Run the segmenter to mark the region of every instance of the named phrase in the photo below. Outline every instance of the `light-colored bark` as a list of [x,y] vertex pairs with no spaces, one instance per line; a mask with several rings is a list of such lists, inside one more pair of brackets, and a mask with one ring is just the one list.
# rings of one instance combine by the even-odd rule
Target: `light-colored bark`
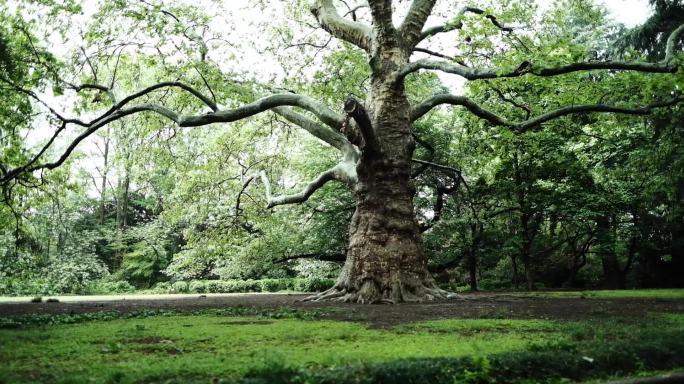
[[346,19],[340,16],[337,11],[331,0],[315,0],[311,6],[311,11],[317,19],[321,27],[335,37],[353,44],[367,51],[370,51],[371,41],[371,29],[366,25]]
[[423,39],[422,30],[436,3],[436,0],[414,0],[411,5],[410,9],[399,30],[404,39],[406,46],[412,49]]
[[509,127],[515,131],[520,132],[536,128],[547,122],[569,115],[587,113],[608,113],[632,115],[647,115],[656,109],[674,106],[680,103],[684,102],[684,96],[676,96],[663,101],[657,101],[642,107],[633,107],[599,104],[578,105],[563,107],[520,122],[514,122],[507,119],[483,108],[469,98],[462,96],[447,94],[439,94],[430,98],[413,108],[411,112],[411,121],[417,120],[434,108],[440,105],[446,105],[463,106],[475,115],[487,121],[493,125]]
[[335,180],[343,182],[353,186],[357,180],[354,166],[355,164],[343,161],[338,164],[334,167],[327,170],[318,175],[313,181],[306,185],[301,192],[289,195],[273,196],[270,182],[264,170],[260,174],[261,181],[264,185],[267,201],[267,207],[270,208],[281,205],[301,203],[307,201],[312,194],[329,182]]
[[368,2],[373,20],[373,27],[374,35],[372,41],[372,43],[389,39],[397,39],[396,30],[393,25],[392,20],[392,0],[369,0]]
[[651,63],[643,62],[610,61],[602,62],[581,62],[560,66],[550,67],[536,66],[530,62],[523,62],[514,70],[506,71],[499,68],[471,68],[453,62],[427,59],[421,59],[406,65],[399,74],[400,79],[411,73],[421,70],[436,70],[460,76],[468,80],[476,80],[519,77],[529,74],[544,77],[549,77],[576,72],[592,70],[625,70],[652,73],[675,73],[679,66],[670,62]]

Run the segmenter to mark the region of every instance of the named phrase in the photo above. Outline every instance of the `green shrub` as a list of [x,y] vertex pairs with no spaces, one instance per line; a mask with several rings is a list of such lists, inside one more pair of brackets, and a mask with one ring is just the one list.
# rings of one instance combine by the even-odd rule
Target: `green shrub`
[[170,293],[171,291],[171,283],[169,282],[159,282],[161,283],[157,283],[151,290],[151,293],[160,294]]
[[219,293],[230,292],[226,290],[226,288],[229,284],[226,282],[221,281],[217,280],[208,280],[210,281],[205,281],[205,292],[210,293]]
[[244,280],[202,280],[178,281],[171,284],[167,282],[158,283],[148,292],[153,293],[235,293],[258,292],[275,292],[287,290],[303,292],[310,292],[323,291],[332,287],[335,281],[333,279],[317,278],[284,278],[280,279]]
[[289,279],[264,279],[259,281],[261,285],[261,292],[276,292],[286,290],[288,289],[288,283],[287,283]]
[[77,246],[66,246],[59,256],[51,260],[49,265],[44,272],[47,280],[53,289],[54,293],[81,293],[85,291],[86,287],[95,281],[109,275],[107,268],[98,258],[94,252],[94,248],[85,243]]
[[82,292],[88,294],[99,294],[122,293],[130,293],[135,291],[135,287],[126,281],[96,281],[89,284]]
[[197,280],[192,280],[194,281],[190,281],[188,289],[190,293],[206,293],[208,292],[207,287],[207,281]]
[[188,283],[184,281],[175,281],[171,286],[170,293],[188,293]]
[[41,278],[37,278],[32,278],[22,279],[8,278],[4,278],[0,284],[0,295],[15,296],[53,295],[63,293],[51,282]]
[[251,280],[241,281],[241,292],[260,292],[262,291],[261,286],[261,284],[259,280]]
[[334,285],[335,281],[334,279],[314,278],[306,278],[302,279],[297,279],[295,286],[295,291],[306,292],[317,292],[324,291],[330,288]]
[[297,289],[297,282],[299,279],[292,278],[290,279],[285,279],[285,285],[287,286],[287,290],[296,291]]

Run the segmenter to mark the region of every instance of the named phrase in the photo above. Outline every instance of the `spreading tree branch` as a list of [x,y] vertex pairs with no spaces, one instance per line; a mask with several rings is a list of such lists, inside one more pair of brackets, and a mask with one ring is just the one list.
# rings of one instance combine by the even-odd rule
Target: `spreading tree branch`
[[459,169],[441,164],[436,163],[422,160],[418,159],[412,159],[413,162],[433,168],[440,170],[446,173],[450,176],[457,178],[462,178],[462,173]]
[[286,107],[275,107],[272,111],[284,118],[288,121],[300,127],[316,137],[344,153],[355,152],[355,151],[352,145],[342,134],[311,119],[304,115],[295,112],[292,108]]
[[337,38],[351,43],[367,51],[370,51],[371,30],[368,26],[358,22],[348,20],[340,16],[337,11],[331,0],[316,0],[311,7],[311,11],[318,21],[319,25],[333,36]]
[[397,79],[400,80],[409,74],[421,70],[435,70],[458,75],[468,80],[475,80],[518,77],[528,74],[544,77],[550,77],[582,71],[597,70],[625,70],[652,73],[676,73],[679,68],[679,64],[675,62],[675,49],[684,31],[684,24],[672,32],[668,38],[667,43],[666,56],[664,60],[656,63],[646,62],[611,61],[596,61],[580,62],[557,66],[539,66],[529,61],[524,61],[515,68],[511,70],[496,67],[486,68],[471,68],[449,61],[423,59],[407,64],[399,71]]
[[368,4],[370,8],[373,21],[374,28],[377,32],[378,37],[382,38],[392,36],[394,36],[396,31],[393,25],[392,18],[392,0],[369,0]]
[[681,40],[681,36],[684,31],[684,24],[682,24],[671,33],[666,43],[666,55],[664,61],[669,62],[674,59],[675,51],[677,43]]
[[[342,127],[343,118],[322,104],[308,97],[291,93],[273,95],[265,97],[243,106],[229,110],[219,110],[217,105],[210,99],[186,84],[178,82],[163,82],[148,87],[123,99],[115,104],[109,109],[94,119],[88,122],[78,119],[65,117],[40,99],[34,92],[22,88],[10,83],[15,90],[25,93],[46,107],[55,118],[62,123],[45,146],[28,163],[14,169],[3,170],[0,183],[5,184],[23,173],[27,173],[42,169],[53,169],[63,164],[80,143],[105,125],[124,117],[142,112],[153,112],[171,120],[181,127],[190,127],[237,121],[277,107],[286,106],[296,106],[312,112],[324,123],[333,128],[338,129]],[[166,87],[177,87],[189,92],[210,107],[214,112],[201,115],[183,116],[172,110],[160,105],[147,103],[126,107],[132,102],[157,90]],[[65,129],[67,124],[75,124],[86,129],[73,139],[62,153],[55,161],[36,164],[53,143],[58,135]],[[342,146],[345,143],[320,127],[314,127],[309,124],[305,124],[312,134],[320,134],[322,138],[329,139],[332,145]]]
[[439,94],[431,97],[413,108],[410,113],[411,121],[416,121],[426,114],[431,110],[436,107],[444,104],[462,106],[469,110],[470,112],[479,117],[488,121],[494,125],[501,126],[510,126],[511,123],[499,116],[481,107],[468,97],[448,94]]
[[159,89],[172,87],[176,87],[188,92],[200,100],[210,108],[214,112],[218,111],[218,107],[214,101],[189,85],[178,81],[173,81],[169,82],[161,82],[146,88],[123,99],[109,110],[114,111],[122,107],[132,101],[148,94]]
[[67,86],[77,92],[80,92],[84,90],[95,90],[107,94],[113,104],[117,102],[112,91],[109,87],[99,84],[91,83],[87,83],[78,85],[67,83]]
[[421,31],[424,26],[427,19],[431,13],[437,0],[414,0],[412,3],[407,15],[399,29],[400,33],[404,38],[405,43],[411,50],[423,39]]
[[627,70],[651,73],[676,73],[679,65],[669,62],[652,63],[642,62],[609,61],[601,62],[582,62],[553,67],[537,67],[527,61],[523,62],[516,68],[512,70],[504,70],[500,68],[471,68],[453,62],[437,60],[421,59],[406,65],[399,72],[399,80],[410,74],[422,69],[427,70],[436,70],[460,76],[468,80],[476,80],[519,77],[528,74],[544,77],[549,77],[581,71],[596,70]]
[[[462,29],[463,25],[463,21],[457,21],[459,22],[432,27],[425,30],[420,34],[416,42],[416,44],[421,41],[437,34]],[[478,8],[466,6],[459,11],[457,15],[457,19],[468,13],[472,13],[480,15],[487,13],[483,10]],[[514,30],[500,23],[496,17],[492,15],[486,14],[485,17],[490,20],[492,24],[504,32],[511,32]]]
[[329,182],[338,179],[336,166],[321,173],[299,193],[289,195],[275,196],[272,195],[271,185],[265,171],[260,172],[261,181],[264,184],[267,201],[267,207],[272,208],[279,205],[293,204],[300,203],[307,201],[312,194]]
[[412,159],[413,162],[420,164],[425,167],[430,167],[438,170],[444,173],[445,175],[454,180],[454,184],[451,186],[447,186],[440,182],[436,187],[436,199],[432,209],[433,213],[432,219],[424,223],[420,223],[420,232],[425,232],[430,229],[441,220],[446,196],[455,193],[461,184],[467,188],[467,184],[460,170],[450,166],[417,159]]
[[520,103],[513,99],[506,96],[503,91],[495,87],[491,84],[488,84],[490,89],[494,91],[498,95],[499,99],[517,108],[524,110],[526,115],[526,119],[529,119],[532,113],[532,111],[530,107],[521,103]]
[[412,51],[417,52],[419,52],[449,60],[455,62],[464,67],[468,67],[462,59],[458,57],[450,56],[434,51],[425,48],[417,47]]
[[562,117],[574,114],[589,113],[595,112],[602,113],[613,113],[629,115],[648,115],[655,109],[674,106],[680,103],[684,102],[684,96],[676,96],[669,100],[654,102],[643,107],[625,107],[612,105],[600,104],[577,105],[560,108],[526,120],[519,122],[512,122],[492,112],[485,109],[467,97],[447,94],[440,94],[432,97],[412,109],[411,114],[412,122],[423,116],[433,108],[442,104],[463,106],[475,115],[491,123],[492,125],[509,127],[518,132],[522,132],[538,127],[544,123]]
[[419,229],[421,233],[423,233],[434,227],[441,219],[443,210],[445,205],[445,201],[447,196],[452,194],[457,191],[461,180],[457,178],[454,185],[450,186],[446,186],[441,183],[437,185],[436,190],[436,197],[435,202],[432,208],[433,213],[433,217],[428,221],[424,223],[419,223]]

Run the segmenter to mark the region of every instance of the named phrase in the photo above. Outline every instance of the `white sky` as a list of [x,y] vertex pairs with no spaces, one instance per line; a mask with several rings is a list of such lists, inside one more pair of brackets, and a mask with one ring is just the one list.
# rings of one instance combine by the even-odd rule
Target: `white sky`
[[600,3],[604,4],[611,14],[614,20],[624,23],[628,27],[632,27],[637,25],[643,23],[652,12],[648,4],[648,0],[601,0]]

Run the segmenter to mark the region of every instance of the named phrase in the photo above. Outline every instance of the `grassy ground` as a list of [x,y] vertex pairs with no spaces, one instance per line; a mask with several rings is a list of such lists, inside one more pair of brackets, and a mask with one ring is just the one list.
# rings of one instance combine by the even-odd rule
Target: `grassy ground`
[[[643,319],[616,319],[600,322],[592,321],[564,322],[544,320],[494,320],[490,319],[440,320],[413,323],[385,329],[371,329],[357,323],[321,320],[275,319],[264,317],[240,317],[208,313],[192,315],[171,315],[44,326],[34,326],[0,331],[0,382],[162,382],[171,377],[177,378],[177,382],[209,382],[214,378],[234,379],[257,372],[278,368],[319,370],[325,367],[382,363],[411,358],[436,358],[481,357],[513,351],[533,350],[550,345],[605,343],[628,340],[639,342],[642,331],[656,328],[660,331],[684,332],[684,315],[655,314]],[[576,356],[585,359],[592,360],[592,356]]]
[[173,372],[190,376],[226,376],[241,374],[264,361],[281,359],[292,365],[327,365],[389,360],[407,357],[459,356],[502,351],[523,347],[530,342],[544,339],[561,337],[552,324],[543,322],[475,320],[426,323],[389,330],[374,330],[355,323],[324,321],[303,321],[295,319],[268,320],[246,317],[200,316],[151,317],[147,318],[50,327],[42,329],[3,331],[0,337],[2,348],[0,359],[9,363],[0,369],[19,374],[19,378],[51,378],[70,377],[82,382],[89,377],[101,381],[121,374],[138,378],[161,376]]
[[0,383],[138,383],[234,382],[247,383],[416,383],[533,383],[602,382],[611,378],[684,369],[684,290],[640,290],[636,291],[604,291],[477,294],[464,301],[419,305],[373,306],[345,305],[308,305],[292,302],[299,296],[275,295],[241,295],[193,296],[155,300],[129,300],[70,303],[0,303]]
[[549,291],[529,292],[515,293],[515,295],[524,296],[558,298],[574,298],[597,299],[641,298],[660,299],[684,299],[684,289],[640,289],[638,290],[597,290],[575,291]]

